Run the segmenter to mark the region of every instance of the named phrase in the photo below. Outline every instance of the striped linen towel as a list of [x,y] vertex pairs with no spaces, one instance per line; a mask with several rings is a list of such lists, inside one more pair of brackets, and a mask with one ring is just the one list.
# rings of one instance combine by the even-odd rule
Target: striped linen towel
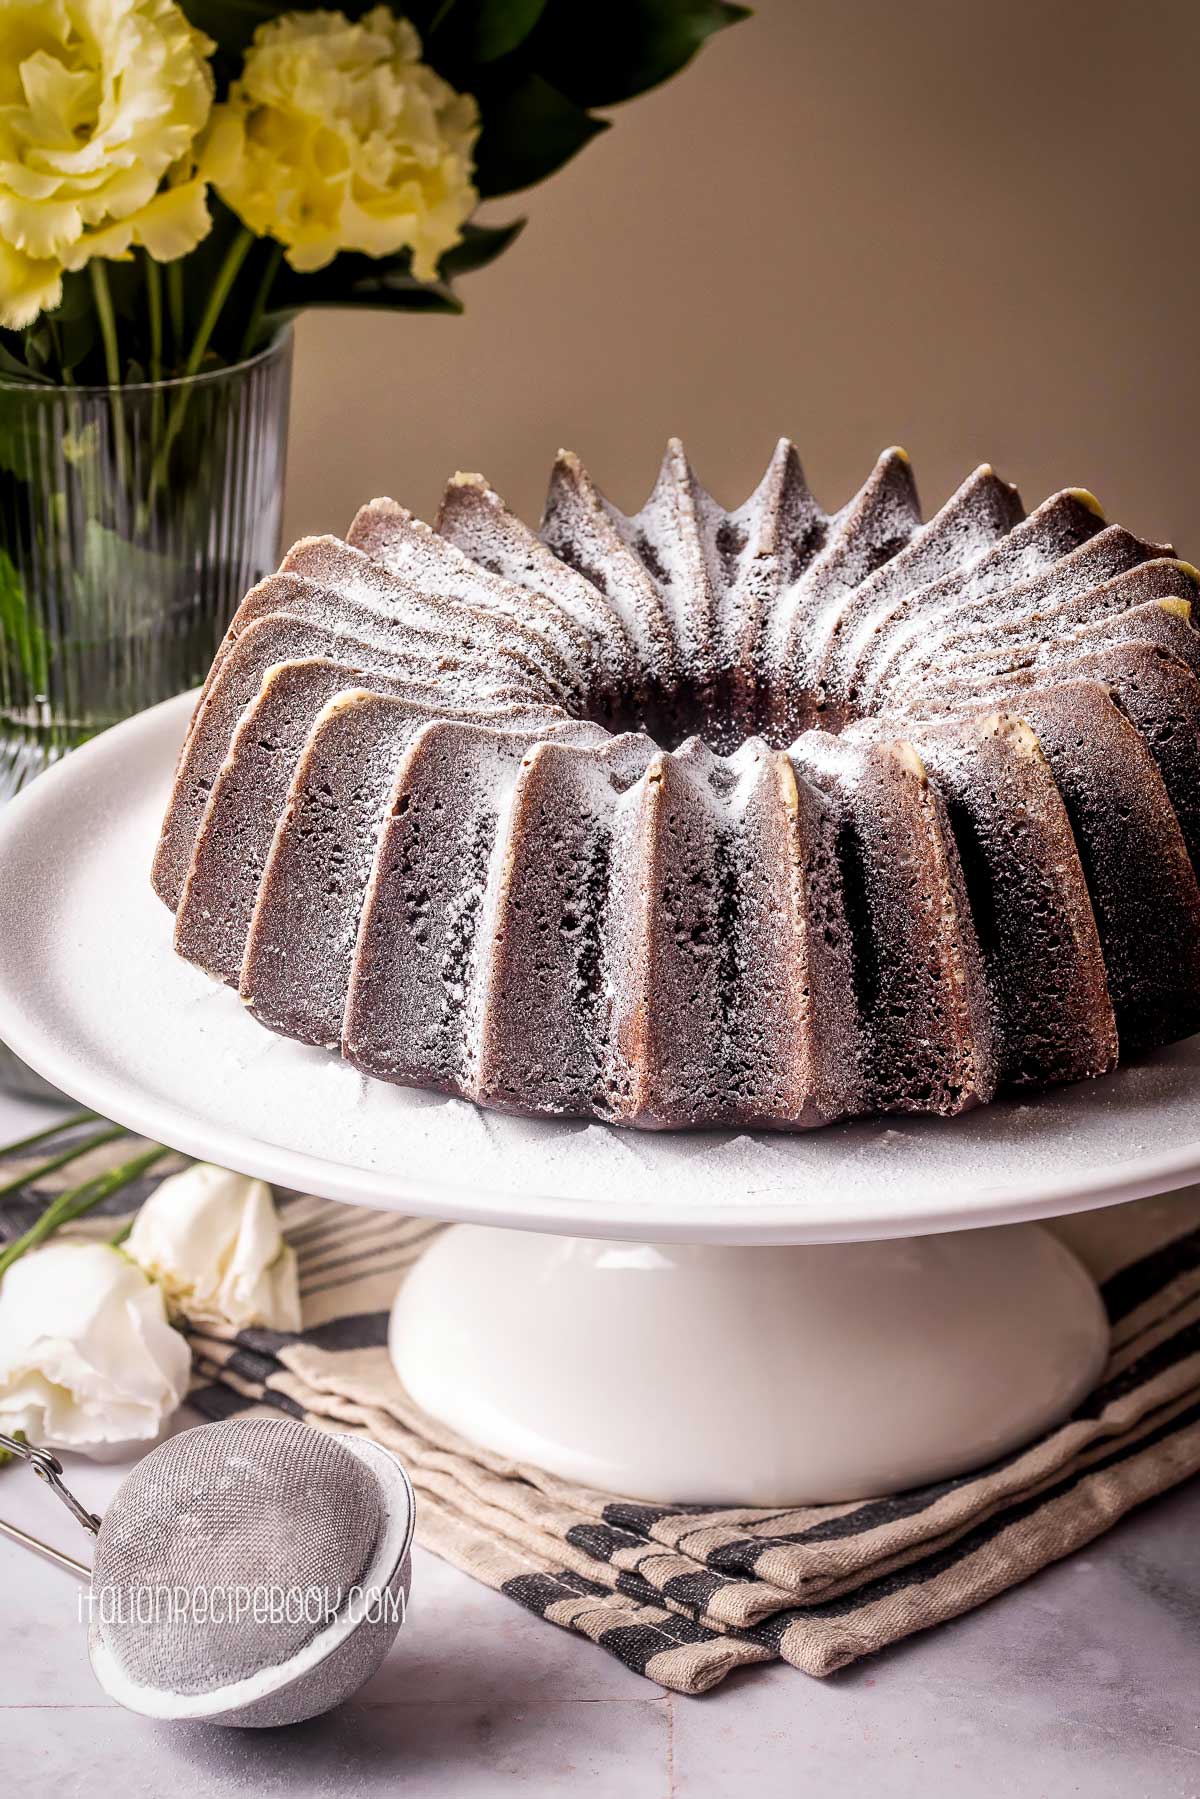
[[[580,1487],[478,1449],[416,1409],[395,1378],[385,1347],[390,1306],[405,1274],[442,1226],[295,1195],[279,1195],[286,1233],[299,1254],[305,1329],[295,1337],[256,1329],[229,1336],[194,1333],[194,1407],[210,1419],[270,1407],[323,1428],[362,1430],[397,1451],[419,1493],[418,1538],[427,1547],[547,1620],[590,1638],[641,1674],[680,1693],[703,1693],[737,1668],[781,1657],[808,1674],[822,1675],[972,1608],[1096,1537],[1126,1512],[1200,1469],[1200,1187],[1080,1217],[1055,1227],[1099,1278],[1113,1328],[1112,1354],[1098,1386],[1066,1423],[979,1472],[866,1502],[775,1511],[642,1504]],[[11,1236],[37,1208],[27,1200],[3,1223]]]

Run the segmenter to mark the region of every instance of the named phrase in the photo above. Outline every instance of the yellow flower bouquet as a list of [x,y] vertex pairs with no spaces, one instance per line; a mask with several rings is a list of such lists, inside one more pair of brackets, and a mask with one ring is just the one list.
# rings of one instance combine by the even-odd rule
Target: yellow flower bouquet
[[307,304],[458,311],[453,282],[509,247],[518,227],[473,223],[479,201],[526,187],[548,176],[607,125],[591,109],[624,101],[676,73],[711,34],[746,11],[717,0],[417,0],[402,18],[381,4],[282,8],[264,0],[4,0],[0,7],[0,376],[78,384],[102,376],[109,385],[174,375],[244,356]]
[[456,282],[509,248],[521,222],[480,223],[477,205],[547,177],[607,125],[593,110],[631,98],[681,69],[711,33],[742,16],[744,8],[708,0],[414,0],[403,17],[381,4],[279,7],[266,0],[0,0],[0,797],[94,728],[199,679],[232,605],[276,559],[292,318],[312,305],[457,313]]

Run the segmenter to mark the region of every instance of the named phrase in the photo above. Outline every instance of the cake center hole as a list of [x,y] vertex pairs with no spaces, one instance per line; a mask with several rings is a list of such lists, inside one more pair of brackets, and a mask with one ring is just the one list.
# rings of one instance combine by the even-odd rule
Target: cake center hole
[[652,686],[619,707],[600,705],[586,708],[586,715],[615,733],[645,731],[663,750],[674,751],[691,738],[699,737],[719,756],[733,755],[749,738],[761,739],[777,750],[788,747],[803,731],[816,729],[836,733],[846,721],[823,706],[819,695],[800,690],[781,692],[777,684],[753,681],[744,670],[726,671],[710,684],[680,683],[670,687]]

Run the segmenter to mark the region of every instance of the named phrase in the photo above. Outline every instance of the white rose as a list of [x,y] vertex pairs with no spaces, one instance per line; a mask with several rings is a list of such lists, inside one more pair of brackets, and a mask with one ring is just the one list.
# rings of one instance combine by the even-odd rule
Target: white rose
[[300,1307],[295,1256],[283,1237],[270,1189],[265,1183],[206,1164],[198,1164],[164,1181],[141,1208],[124,1246],[128,1255],[162,1287],[173,1311],[183,1314],[190,1323],[246,1328],[257,1325],[285,1331],[300,1330]]
[[185,1338],[168,1323],[162,1293],[119,1251],[103,1243],[59,1241],[25,1255],[11,1267],[0,1285],[0,1430],[10,1435],[20,1430],[37,1445],[74,1450],[103,1458],[156,1439],[187,1393],[191,1358]]

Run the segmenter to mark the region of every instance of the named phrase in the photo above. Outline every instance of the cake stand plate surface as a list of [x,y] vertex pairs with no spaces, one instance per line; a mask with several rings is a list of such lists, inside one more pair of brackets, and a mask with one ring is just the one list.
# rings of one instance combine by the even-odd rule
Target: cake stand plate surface
[[0,812],[0,1036],[48,1080],[103,1114],[199,1157],[345,1201],[461,1220],[591,1236],[720,1243],[805,1243],[902,1236],[1050,1216],[1182,1185],[1200,1175],[1200,1037],[1102,1080],[999,1103],[953,1120],[891,1118],[799,1134],[718,1132],[648,1133],[583,1122],[531,1120],[486,1111],[447,1096],[367,1080],[336,1056],[269,1034],[245,1012],[235,994],[173,955],[170,915],[149,888],[149,864],[193,699],[185,694],[118,726],[59,764]]
[[461,1100],[366,1080],[336,1056],[266,1033],[224,988],[173,955],[170,916],[151,892],[148,868],[194,697],[184,695],[114,728],[46,774],[0,812],[0,1037],[50,1082],[104,1115],[193,1156],[337,1200],[461,1221],[424,1256],[398,1298],[390,1343],[402,1379],[418,1403],[488,1449],[602,1488],[649,1500],[780,1505],[853,1498],[949,1476],[1018,1445],[1068,1413],[1098,1376],[1108,1335],[1095,1283],[1063,1245],[1033,1220],[1168,1190],[1200,1177],[1200,1038],[1175,1046],[1105,1080],[998,1103],[955,1120],[880,1119],[808,1133],[642,1133],[581,1121],[530,1120],[483,1111]]

